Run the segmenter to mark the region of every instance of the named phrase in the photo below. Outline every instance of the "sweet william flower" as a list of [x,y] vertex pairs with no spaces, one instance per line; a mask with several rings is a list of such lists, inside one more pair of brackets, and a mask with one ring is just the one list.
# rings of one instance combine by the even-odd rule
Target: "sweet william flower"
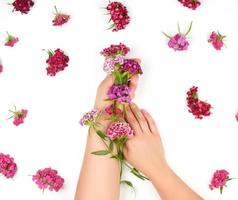
[[22,14],[26,14],[30,11],[31,7],[35,6],[34,5],[34,2],[31,0],[15,0],[12,4],[14,8],[15,11],[18,11],[22,13]]
[[206,102],[200,100],[198,96],[198,87],[192,86],[187,93],[187,99],[186,97],[187,103],[187,105],[189,109],[188,111],[194,115],[196,119],[203,119],[203,117],[208,116],[211,114],[211,108],[212,108],[210,104]]
[[111,100],[116,100],[121,103],[130,103],[131,101],[130,93],[130,89],[127,84],[125,84],[119,85],[115,84],[111,86],[107,94],[108,98]]
[[221,50],[224,45],[224,42],[223,41],[226,36],[222,35],[218,32],[217,33],[213,31],[210,36],[208,40],[209,44],[210,42],[216,50]]
[[4,72],[3,71],[3,66],[4,65],[0,64],[0,73]]
[[216,189],[220,189],[220,193],[222,194],[224,186],[226,186],[227,181],[233,180],[231,179],[233,178],[229,178],[229,172],[223,169],[221,170],[216,170],[213,175],[213,176],[209,185],[209,187],[211,190]]
[[70,18],[70,15],[65,14],[58,12],[57,8],[55,7],[57,6],[54,7],[56,12],[55,15],[55,16],[52,22],[53,22],[53,26],[61,26],[68,22]]
[[33,175],[32,180],[36,183],[39,188],[43,190],[48,189],[51,191],[55,191],[57,192],[62,188],[64,183],[64,179],[60,176],[58,174],[57,170],[55,170],[51,168],[44,168],[46,169],[41,169],[37,171],[35,175]]
[[81,126],[85,126],[83,125],[95,127],[97,124],[97,120],[99,116],[100,113],[101,112],[95,109],[92,110],[84,114],[80,120],[80,122]]
[[123,72],[127,72],[132,75],[138,74],[142,74],[143,73],[140,65],[135,59],[124,59],[124,61],[121,67],[121,69]]
[[169,37],[168,46],[168,47],[174,49],[176,51],[184,51],[188,49],[189,45],[188,39],[187,36],[190,32],[192,28],[192,23],[191,21],[188,31],[184,34],[180,32],[180,27],[178,23],[178,33],[173,36],[170,36],[164,32],[162,32],[168,39]]
[[28,111],[29,110],[23,109],[17,110],[15,106],[15,110],[14,111],[10,110],[8,111],[11,112],[13,115],[8,119],[13,118],[13,123],[15,126],[19,126],[19,125],[24,123],[25,118],[27,117]]
[[10,35],[7,31],[7,36],[5,44],[5,46],[14,47],[15,44],[19,41],[18,37],[16,37],[12,35]]
[[195,10],[201,5],[201,2],[198,0],[177,0],[182,4],[184,4],[182,5],[190,9]]
[[129,138],[133,136],[133,131],[129,124],[125,122],[115,122],[111,123],[107,129],[106,133],[107,137],[108,137],[112,140],[119,139],[123,137]]
[[122,110],[120,108],[113,106],[115,105],[111,105],[105,108],[105,112],[109,115],[114,115],[112,114],[117,115],[118,115],[122,113]]
[[238,111],[235,116],[237,123],[238,121]]
[[131,49],[124,44],[122,43],[117,44],[119,45],[115,45],[113,44],[106,48],[105,48],[100,52],[101,54],[102,55],[106,57],[115,57],[117,55],[121,55],[125,56],[130,50]]
[[10,155],[6,155],[2,153],[0,153],[0,174],[1,174],[7,178],[13,178],[15,175],[17,171],[17,165],[14,161],[14,157],[13,159]]
[[124,61],[124,59],[125,59],[123,55],[119,54],[117,55],[114,56],[116,57],[108,57],[106,58],[103,66],[103,70],[109,74],[110,74],[114,71],[115,67],[116,64],[123,65]]

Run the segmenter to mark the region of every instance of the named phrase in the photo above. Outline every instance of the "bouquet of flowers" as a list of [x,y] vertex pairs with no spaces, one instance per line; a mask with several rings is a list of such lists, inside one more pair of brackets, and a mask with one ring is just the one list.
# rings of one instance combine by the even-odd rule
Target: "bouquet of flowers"
[[[106,155],[111,154],[111,158],[118,160],[121,166],[121,174],[122,176],[123,166],[129,167],[131,173],[143,180],[148,179],[140,173],[137,169],[129,165],[124,158],[123,151],[123,147],[127,140],[131,138],[134,134],[132,129],[128,123],[124,119],[126,111],[126,105],[131,102],[129,83],[132,77],[139,74],[142,74],[142,70],[140,65],[138,61],[134,59],[130,59],[125,57],[130,50],[126,45],[121,43],[117,45],[112,45],[109,47],[104,49],[101,53],[105,58],[104,69],[107,73],[111,74],[114,78],[114,83],[109,89],[107,93],[107,97],[109,97],[105,100],[111,102],[111,105],[105,108],[105,110],[99,111],[95,109],[85,114],[80,121],[80,125],[86,125],[94,129],[98,136],[101,138],[105,145],[105,149],[93,152],[91,154],[98,155]],[[101,125],[99,121],[101,114],[108,116],[107,118],[110,122],[109,126],[107,127],[105,132],[100,130]],[[125,180],[121,180],[121,183],[124,183],[133,188],[132,182]],[[116,153],[112,150],[116,149]]]

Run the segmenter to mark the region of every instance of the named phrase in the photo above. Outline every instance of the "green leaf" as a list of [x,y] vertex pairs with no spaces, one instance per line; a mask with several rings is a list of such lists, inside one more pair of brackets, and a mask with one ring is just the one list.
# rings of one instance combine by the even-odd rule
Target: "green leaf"
[[109,146],[109,151],[112,152],[113,148],[113,141],[110,141]]
[[131,173],[138,177],[139,178],[143,180],[146,180],[144,179],[149,180],[148,178],[140,174],[140,172],[135,168],[134,167],[131,171]]
[[127,180],[123,180],[119,183],[124,184],[125,184],[133,188],[134,188],[133,184],[129,181]]
[[162,32],[166,37],[170,39],[172,37],[170,36],[164,32],[162,30]]
[[93,152],[90,154],[99,155],[105,155],[109,154],[109,151],[105,150],[101,150]]
[[105,140],[105,136],[106,137],[104,133],[102,131],[98,130],[97,132],[96,130],[97,135],[104,140]]

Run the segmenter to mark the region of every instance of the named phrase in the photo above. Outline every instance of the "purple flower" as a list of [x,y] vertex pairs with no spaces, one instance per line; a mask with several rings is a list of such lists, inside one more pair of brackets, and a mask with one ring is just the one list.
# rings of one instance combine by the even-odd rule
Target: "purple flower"
[[123,65],[121,67],[122,70],[125,71],[126,71],[133,75],[136,74],[141,74],[143,73],[140,65],[136,60],[132,59],[125,59]]
[[116,64],[118,64],[122,65],[124,62],[124,56],[119,54],[114,57],[109,57],[105,59],[103,70],[108,73],[110,74],[110,73],[114,71],[114,68]]
[[95,109],[91,110],[91,111],[84,114],[82,118],[81,118],[79,123],[83,126],[85,125],[89,125],[90,126],[95,124],[96,122],[96,120],[98,116],[100,113],[98,110]]
[[186,36],[182,34],[176,34],[175,36],[171,37],[168,43],[168,45],[169,47],[174,49],[176,51],[180,51],[187,50],[189,45],[189,41],[188,43]]
[[120,102],[130,103],[131,102],[130,91],[130,87],[129,89],[128,85],[124,84],[123,85],[119,85],[113,84],[115,85],[112,85],[107,94],[109,99],[112,100],[118,100]]

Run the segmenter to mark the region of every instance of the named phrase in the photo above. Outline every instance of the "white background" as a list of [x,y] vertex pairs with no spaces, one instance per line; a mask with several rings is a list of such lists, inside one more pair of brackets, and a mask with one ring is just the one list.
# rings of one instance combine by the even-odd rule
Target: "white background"
[[[237,15],[238,0],[218,0],[202,1],[202,6],[195,11],[185,8],[175,0],[135,0],[121,1],[126,3],[132,20],[126,30],[115,33],[106,30],[108,17],[104,15],[105,11],[100,7],[105,7],[108,1],[96,0],[81,1],[71,0],[38,0],[28,15],[12,12],[12,8],[6,4],[12,1],[0,0],[0,57],[4,66],[4,73],[0,74],[0,152],[7,153],[13,156],[18,164],[19,170],[13,180],[7,180],[0,176],[0,200],[24,199],[29,200],[69,200],[73,198],[84,151],[87,131],[78,124],[81,115],[92,108],[97,86],[105,75],[102,69],[103,57],[98,54],[105,47],[122,42],[131,48],[130,57],[138,57],[142,59],[144,73],[140,80],[135,101],[142,107],[151,112],[158,124],[166,151],[168,161],[173,169],[193,188],[207,200],[232,200],[238,198],[238,180],[230,182],[221,197],[218,191],[210,191],[208,185],[213,172],[217,169],[227,169],[233,177],[238,177],[238,124],[235,120],[234,116],[238,108],[237,79],[237,69],[238,63],[237,54],[238,40]],[[37,169],[44,168],[50,166],[58,170],[60,175],[66,179],[64,189],[57,193],[53,192],[42,193],[31,180],[30,175],[35,173]],[[213,105],[212,115],[202,120],[197,120],[187,111],[186,102],[186,91],[193,85],[198,85],[201,99],[206,100]],[[42,49],[54,49],[58,47],[66,51],[70,58],[69,68],[53,77],[47,76],[45,71],[47,54]],[[176,24],[180,21],[181,29],[185,31],[191,21],[195,22],[190,37],[190,44],[188,52],[175,52],[167,47],[167,39],[161,34],[162,30],[171,34],[176,33]],[[154,200],[159,198],[150,183],[141,181],[127,174],[128,179],[132,180],[137,190],[136,200]],[[11,120],[6,120],[9,116],[8,109],[12,109],[14,104],[19,108],[27,108],[30,112],[24,124],[17,127],[13,125]],[[213,30],[218,31],[227,36],[225,43],[227,47],[220,52],[214,50],[207,42],[208,35]],[[64,27],[53,27],[51,23],[54,4],[58,9],[71,15],[72,19]],[[18,37],[20,41],[14,48],[4,47],[4,40],[6,35],[5,30]],[[123,187],[121,200],[133,199],[133,192]]]

